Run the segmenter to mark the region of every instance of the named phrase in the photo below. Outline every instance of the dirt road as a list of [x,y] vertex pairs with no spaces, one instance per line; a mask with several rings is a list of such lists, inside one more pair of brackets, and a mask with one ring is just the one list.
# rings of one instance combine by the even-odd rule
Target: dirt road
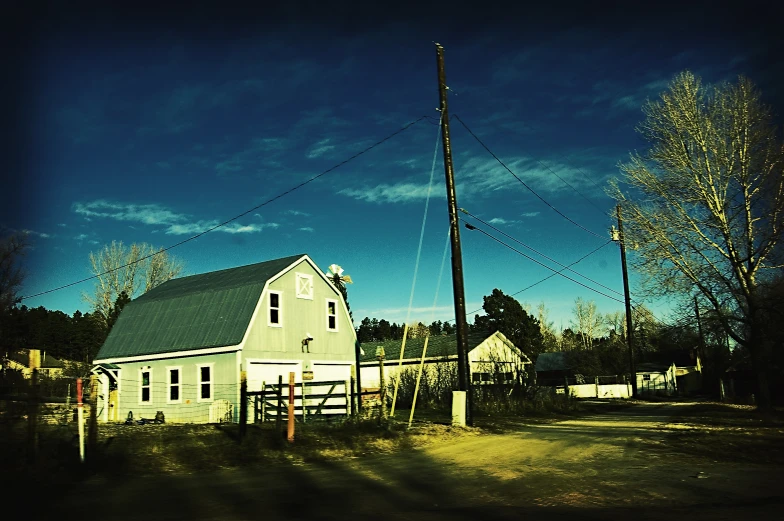
[[443,446],[435,444],[401,453],[305,464],[282,464],[259,470],[229,470],[207,475],[184,475],[116,480],[93,478],[56,506],[60,513],[84,512],[104,520],[211,519],[219,520],[272,519],[508,519],[621,519],[624,515],[638,519],[782,519],[784,465],[745,460],[717,452],[713,457],[690,452],[672,441],[689,435],[681,424],[671,422],[681,405],[642,404],[620,411],[542,425],[522,425],[513,432],[494,434],[467,434]]

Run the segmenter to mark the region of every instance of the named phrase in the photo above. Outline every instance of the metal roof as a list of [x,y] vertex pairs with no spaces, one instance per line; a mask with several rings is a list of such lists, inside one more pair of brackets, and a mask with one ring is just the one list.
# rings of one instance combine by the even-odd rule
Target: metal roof
[[301,254],[265,262],[170,280],[144,294],[126,305],[97,356],[95,361],[124,357],[147,355],[235,345],[241,343],[266,282],[305,255]]

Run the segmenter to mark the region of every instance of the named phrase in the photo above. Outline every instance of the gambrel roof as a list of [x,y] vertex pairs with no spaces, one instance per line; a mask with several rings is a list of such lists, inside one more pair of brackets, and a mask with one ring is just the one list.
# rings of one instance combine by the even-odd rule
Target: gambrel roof
[[126,305],[97,356],[96,361],[126,357],[148,355],[236,345],[240,344],[249,325],[257,304],[268,281],[291,266],[308,257],[303,254],[255,264],[173,279],[164,283],[141,296]]

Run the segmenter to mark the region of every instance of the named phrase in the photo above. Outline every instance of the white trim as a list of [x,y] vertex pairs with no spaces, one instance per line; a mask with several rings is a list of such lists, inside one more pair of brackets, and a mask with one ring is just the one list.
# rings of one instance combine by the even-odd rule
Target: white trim
[[[138,398],[138,405],[150,405],[154,403],[153,398],[153,369],[149,366],[144,366],[139,368],[138,385],[139,389]],[[143,386],[143,375],[144,371],[149,373],[148,379],[148,383],[147,387],[149,391],[149,400],[143,402],[143,390],[146,386]]]
[[[165,366],[166,372],[166,403],[171,404],[182,403],[183,389],[183,375],[182,366]],[[176,370],[178,371],[178,383],[174,384],[178,389],[178,400],[171,400],[171,390],[172,386],[171,379],[171,371]]]
[[100,363],[119,363],[143,361],[195,356],[230,352],[234,352],[241,349],[240,345],[228,346],[182,351],[126,357],[110,358],[96,360],[92,363],[96,365]]
[[[304,273],[295,272],[295,280],[296,298],[303,299],[314,300],[314,294],[313,275]],[[309,282],[309,286],[310,290],[309,294],[300,292],[300,279],[307,279]]]
[[[282,310],[283,298],[283,291],[277,290],[267,290],[267,325],[270,327],[283,327],[283,314]],[[278,307],[273,308],[271,304],[271,295],[274,294],[278,296]],[[271,312],[274,308],[278,313],[278,320],[275,324],[271,320]]]
[[[197,402],[212,402],[215,398],[215,379],[214,362],[208,363],[196,364],[196,377],[197,385],[196,394]],[[202,382],[201,375],[201,369],[204,367],[210,367],[210,379],[208,382]],[[208,383],[210,386],[210,394],[209,398],[202,398],[202,386],[204,383]]]
[[304,360],[295,358],[289,359],[284,359],[252,358],[246,358],[246,361],[249,365],[252,364],[299,364]]
[[[338,302],[336,299],[325,299],[326,309],[326,331],[331,332],[339,332]],[[335,328],[330,328],[329,322],[329,318],[334,316],[335,322]],[[334,303],[334,315],[330,313],[330,303]]]

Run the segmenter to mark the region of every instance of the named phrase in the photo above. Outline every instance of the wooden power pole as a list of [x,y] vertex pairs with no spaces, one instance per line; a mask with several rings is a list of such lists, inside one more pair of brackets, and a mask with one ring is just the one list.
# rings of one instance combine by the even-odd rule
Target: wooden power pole
[[636,398],[638,394],[637,385],[635,360],[633,342],[633,327],[627,266],[622,220],[622,215],[621,206],[619,203],[616,208],[617,209],[618,229],[618,239],[620,250],[625,300],[626,319],[627,329],[627,342],[629,353],[631,384],[632,382],[632,395]]
[[466,416],[467,425],[473,425],[473,401],[469,386],[467,353],[468,349],[467,340],[468,332],[466,316],[461,246],[460,240],[458,211],[449,127],[449,120],[447,100],[447,89],[444,62],[444,48],[436,42],[437,65],[442,134],[446,187],[450,226],[452,272],[457,342],[458,366],[458,382],[459,390],[466,392],[467,407]]

